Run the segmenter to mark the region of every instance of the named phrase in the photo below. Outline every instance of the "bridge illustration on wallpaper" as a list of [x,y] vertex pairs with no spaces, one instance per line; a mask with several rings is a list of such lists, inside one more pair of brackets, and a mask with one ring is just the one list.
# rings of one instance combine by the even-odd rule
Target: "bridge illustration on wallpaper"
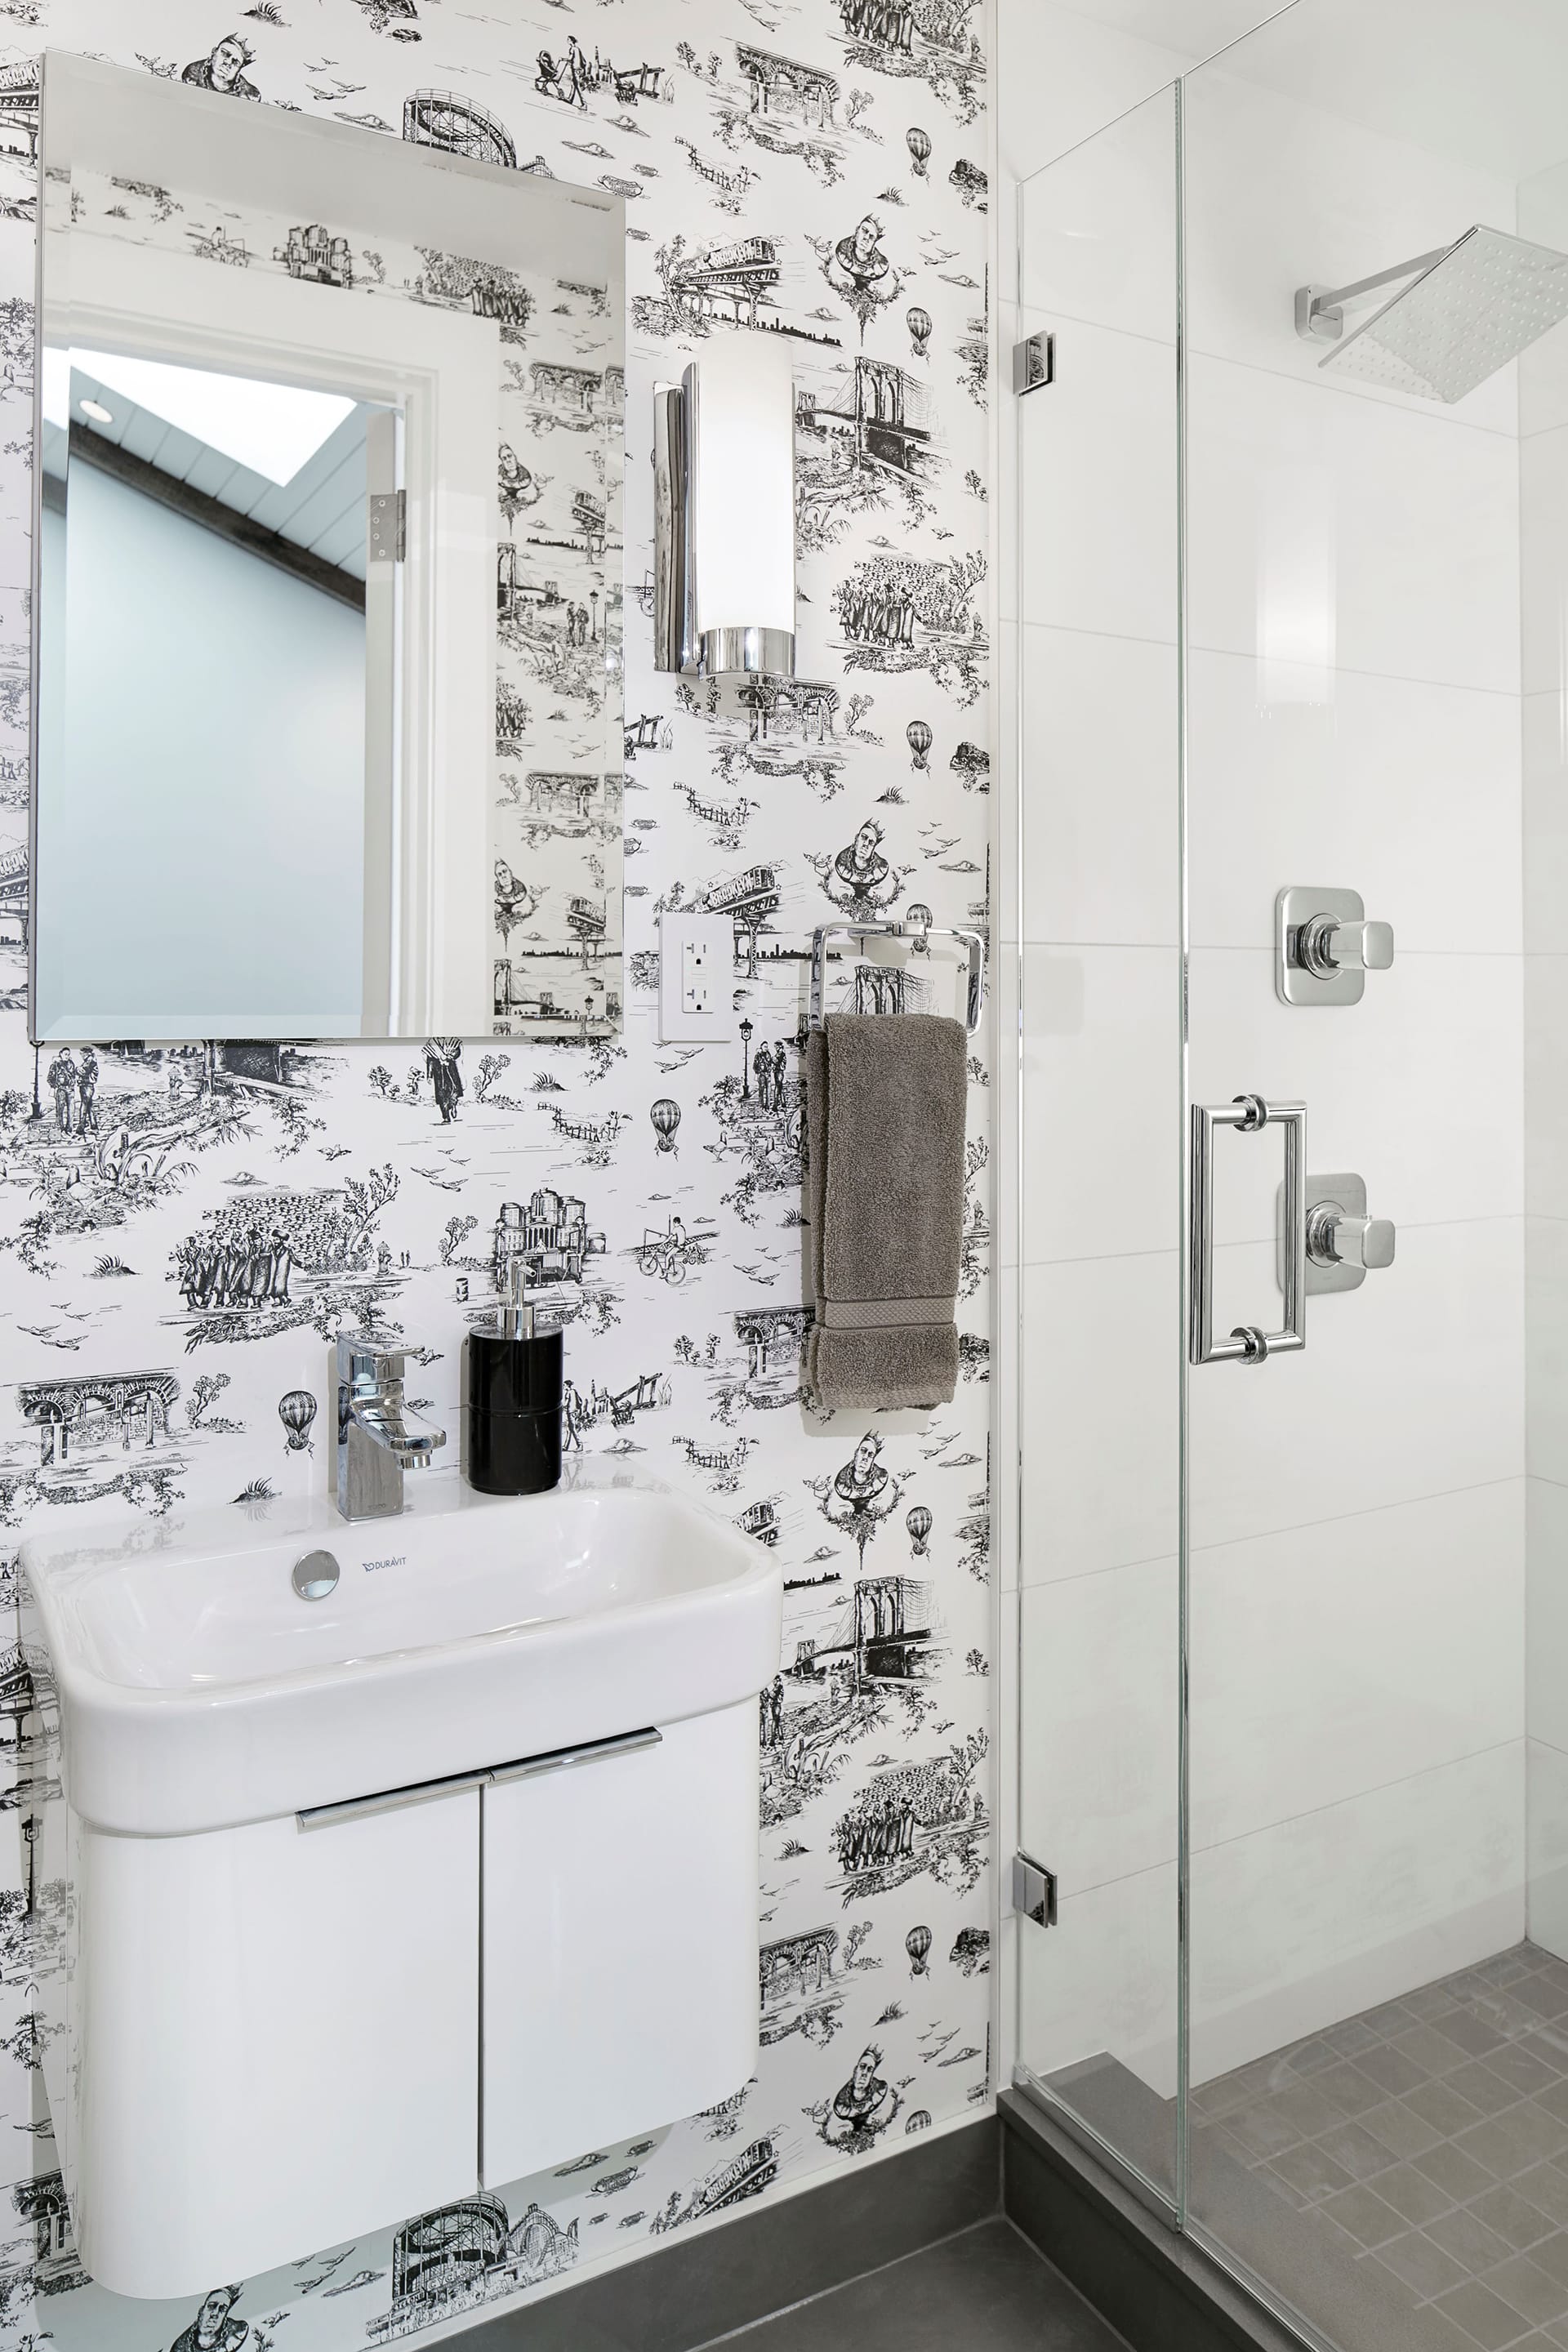
[[26,950],[29,942],[30,860],[26,845],[0,850],[0,925],[16,926],[21,947]]

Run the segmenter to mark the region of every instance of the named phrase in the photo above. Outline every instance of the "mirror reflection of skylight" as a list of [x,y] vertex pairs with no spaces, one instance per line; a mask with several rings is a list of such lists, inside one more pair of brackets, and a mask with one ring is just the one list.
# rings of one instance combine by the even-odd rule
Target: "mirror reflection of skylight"
[[44,354],[44,411],[47,421],[63,427],[69,422],[71,368],[92,378],[99,386],[123,398],[281,487],[289,483],[356,406],[353,398],[75,347],[68,352],[47,347]]

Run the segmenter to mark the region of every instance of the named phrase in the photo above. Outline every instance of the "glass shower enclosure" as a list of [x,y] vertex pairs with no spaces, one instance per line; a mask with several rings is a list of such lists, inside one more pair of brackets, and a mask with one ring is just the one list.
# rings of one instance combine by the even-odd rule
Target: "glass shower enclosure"
[[1316,2344],[1361,2352],[1568,2343],[1568,11],[1526,0],[1300,0],[1041,172],[1019,194],[1017,311],[1037,385],[1018,398],[1010,650],[1017,686],[1017,852],[1001,917],[1017,991],[1019,1847],[1056,1875],[1057,1925],[1017,1924],[1017,2079]]

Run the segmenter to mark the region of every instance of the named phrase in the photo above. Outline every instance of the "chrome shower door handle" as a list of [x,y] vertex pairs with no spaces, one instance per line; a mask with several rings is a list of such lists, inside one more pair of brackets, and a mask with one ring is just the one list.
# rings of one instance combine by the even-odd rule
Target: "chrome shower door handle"
[[[1303,1349],[1307,1229],[1306,1192],[1306,1106],[1302,1103],[1269,1103],[1258,1095],[1243,1095],[1227,1106],[1192,1106],[1189,1358],[1193,1365],[1231,1360],[1258,1365],[1273,1354]],[[1226,1339],[1215,1341],[1214,1335],[1214,1137],[1217,1128],[1227,1127],[1247,1134],[1257,1134],[1271,1124],[1284,1129],[1284,1309],[1282,1328],[1273,1333],[1253,1325],[1237,1326]]]

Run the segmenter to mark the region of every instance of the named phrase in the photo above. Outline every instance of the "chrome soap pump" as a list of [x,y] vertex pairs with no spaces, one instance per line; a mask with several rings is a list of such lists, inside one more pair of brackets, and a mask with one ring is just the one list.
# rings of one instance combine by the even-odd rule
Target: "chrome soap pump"
[[543,1492],[557,1486],[561,1475],[563,1345],[561,1329],[535,1334],[534,1308],[526,1297],[526,1265],[514,1257],[504,1270],[498,1334],[469,1333],[464,1350],[461,1465],[464,1477],[478,1491],[500,1496]]

